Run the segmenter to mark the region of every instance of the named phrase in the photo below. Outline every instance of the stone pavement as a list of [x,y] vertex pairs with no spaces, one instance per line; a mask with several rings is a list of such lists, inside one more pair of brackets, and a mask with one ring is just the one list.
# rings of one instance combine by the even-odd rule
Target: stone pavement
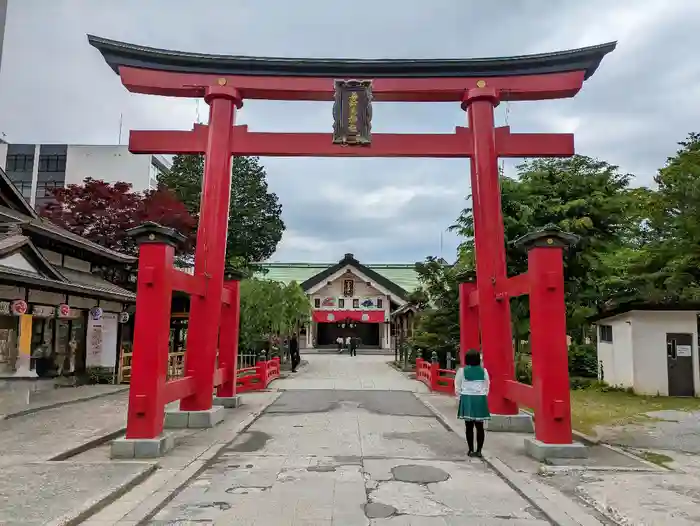
[[44,461],[124,428],[125,423],[128,393],[121,392],[113,395],[45,410],[39,412],[0,421],[0,466],[5,466],[38,461]]
[[[552,503],[586,525],[577,513],[583,509],[595,517],[598,523],[653,526],[687,526],[700,524],[700,456],[684,452],[654,451],[671,457],[675,460],[668,464],[669,470],[644,461],[626,451],[603,444],[590,446],[590,458],[583,460],[553,461],[548,465],[543,465],[525,456],[522,444],[524,435],[509,433],[487,433],[486,453],[488,460],[503,464],[523,479],[520,489],[537,502],[539,494],[549,497],[541,504],[551,518],[558,511],[547,508]],[[427,394],[418,396],[438,410],[451,425],[460,425],[454,416],[456,402],[438,395]],[[659,435],[655,433],[634,433],[629,429],[625,435],[627,444],[659,444]],[[686,437],[693,429],[684,424],[676,429],[685,439],[669,442],[678,446],[685,446],[693,442]]]
[[179,524],[209,524],[259,526],[295,525],[299,526],[410,525],[504,524],[529,525],[548,524],[543,515],[480,460],[467,458],[465,441],[443,426],[433,413],[410,392],[370,390],[285,391],[254,424],[219,455],[148,523],[154,525]]
[[598,433],[600,438],[607,443],[629,447],[644,449],[661,449],[691,454],[700,455],[700,411],[689,412],[674,410],[665,410],[644,413],[649,417],[648,421],[620,426],[610,427],[598,427]]
[[68,387],[56,388],[50,386],[41,390],[34,390],[30,381],[0,381],[4,385],[0,385],[0,420],[40,411],[44,409],[91,400],[100,397],[127,391],[129,386],[119,385],[88,385],[76,387]]
[[248,429],[224,449],[149,520],[152,525],[180,524],[348,526],[361,525],[531,525],[549,524],[544,515],[481,460],[467,458],[465,440],[450,430],[412,392],[426,392],[425,386],[388,366],[386,356],[308,356],[309,364],[300,374],[272,383],[271,387],[286,390]]
[[304,355],[308,360],[308,365],[298,372],[283,379],[275,381],[270,387],[281,390],[289,389],[324,390],[378,390],[391,391],[400,390],[416,392],[427,392],[428,388],[423,384],[412,379],[388,366],[389,357],[378,355],[360,355],[352,357],[344,353],[334,355],[328,354]]
[[429,393],[423,384],[388,366],[386,356],[309,355],[307,368],[272,383],[269,390],[243,394],[241,407],[227,410],[224,423],[212,429],[175,431],[176,448],[164,458],[153,462],[111,461],[107,443],[60,462],[45,462],[60,452],[125,426],[126,395],[117,395],[40,412],[0,422],[0,446],[11,454],[0,457],[5,478],[0,484],[0,524],[83,524],[90,526],[153,524],[315,525],[531,525],[593,526],[623,524],[682,525],[700,523],[698,505],[700,464],[695,456],[680,453],[673,458],[688,469],[669,471],[607,446],[593,446],[590,459],[543,465],[524,456],[522,434],[487,433],[486,462],[467,458],[461,423],[455,418],[455,401],[451,397]]

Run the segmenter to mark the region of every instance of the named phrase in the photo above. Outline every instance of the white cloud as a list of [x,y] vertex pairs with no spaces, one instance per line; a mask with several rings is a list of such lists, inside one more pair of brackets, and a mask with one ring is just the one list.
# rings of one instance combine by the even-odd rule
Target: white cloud
[[[676,146],[700,121],[700,65],[694,59],[700,14],[700,2],[689,0],[596,0],[554,3],[550,0],[478,3],[461,0],[435,0],[406,7],[406,0],[356,0],[349,11],[328,0],[304,0],[303,5],[275,0],[211,0],[205,8],[190,0],[121,0],[115,3],[86,0],[10,0],[0,83],[0,128],[12,142],[116,143],[120,113],[126,128],[190,129],[196,117],[195,101],[129,94],[94,49],[87,44],[85,33],[170,49],[265,56],[383,57],[459,57],[502,56],[558,50],[618,39],[620,48],[606,58],[578,96],[570,100],[504,104],[497,109],[496,122],[511,124],[513,132],[576,132],[577,152],[602,158],[638,175],[637,183],[646,184]],[[439,251],[441,235],[446,256],[459,240],[442,232],[453,222],[469,192],[469,166],[465,160],[377,159],[296,159],[264,158],[271,189],[279,194],[288,228],[276,258],[334,261],[351,251],[367,260],[414,261]],[[257,131],[330,131],[330,104],[247,101],[237,120]],[[372,128],[378,132],[450,132],[467,121],[458,104],[382,104],[376,106]],[[206,122],[206,105],[200,103],[200,118]],[[518,160],[505,161],[509,175]]]

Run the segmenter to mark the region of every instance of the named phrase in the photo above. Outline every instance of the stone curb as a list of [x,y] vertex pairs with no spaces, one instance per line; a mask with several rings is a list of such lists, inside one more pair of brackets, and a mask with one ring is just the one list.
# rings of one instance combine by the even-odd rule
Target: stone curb
[[85,442],[77,446],[64,451],[48,459],[48,461],[64,461],[101,445],[120,436],[126,432],[126,427],[124,426],[110,432]]
[[[211,460],[238,438],[240,434],[246,431],[283,393],[278,392],[268,403],[251,413],[237,425],[231,433],[231,439],[224,442],[216,442],[190,460],[185,467],[164,481],[159,488],[137,504],[119,519],[111,522],[113,524],[141,524],[150,519],[161,509],[177,496],[186,485],[209,467]],[[123,494],[118,494],[109,503],[116,503]],[[110,523],[104,522],[105,526]]]
[[148,465],[143,463],[138,463],[143,465],[142,470],[129,480],[123,483],[115,489],[104,493],[91,502],[87,502],[85,507],[79,511],[67,514],[47,524],[49,526],[73,526],[81,524],[89,517],[93,515],[144,481],[157,470],[157,464]]
[[40,412],[46,410],[93,400],[109,396],[111,396],[123,393],[129,390],[129,387],[125,387],[120,389],[106,393],[102,393],[85,397],[72,400],[68,400],[49,404],[2,415],[0,415],[0,420],[6,420]]
[[[600,521],[588,513],[580,506],[554,489],[513,470],[497,457],[486,454],[483,459],[488,466],[495,472],[511,487],[545,515],[552,523],[558,526],[603,526]],[[436,417],[443,426],[462,437],[462,429],[454,427],[446,417],[431,403],[416,396]]]

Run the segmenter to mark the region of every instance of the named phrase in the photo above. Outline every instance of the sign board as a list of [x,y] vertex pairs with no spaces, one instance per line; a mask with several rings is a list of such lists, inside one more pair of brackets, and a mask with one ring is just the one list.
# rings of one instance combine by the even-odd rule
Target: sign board
[[55,307],[39,305],[33,305],[32,310],[32,316],[40,318],[51,318],[55,316]]
[[334,120],[333,133],[333,143],[348,146],[369,146],[371,142],[372,97],[372,80],[336,80],[333,113]]
[[677,345],[676,348],[676,356],[679,357],[691,357],[692,355],[692,346],[690,345]]
[[102,313],[98,320],[91,316],[88,321],[87,337],[86,367],[115,367],[117,347],[118,317],[117,313]]
[[13,314],[18,316],[23,315],[27,313],[28,307],[27,303],[23,300],[14,300],[11,305],[11,310]]

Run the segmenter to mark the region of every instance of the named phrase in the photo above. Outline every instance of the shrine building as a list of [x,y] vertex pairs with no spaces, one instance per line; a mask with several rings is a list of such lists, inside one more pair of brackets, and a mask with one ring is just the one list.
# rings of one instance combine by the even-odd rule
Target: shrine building
[[358,337],[362,348],[392,349],[392,314],[400,310],[405,311],[409,293],[419,287],[418,277],[413,264],[362,264],[349,252],[337,264],[307,263],[268,263],[263,265],[267,272],[260,278],[284,283],[297,282],[308,295],[312,310],[311,322],[301,330],[300,348],[322,348],[335,346],[337,337]]

